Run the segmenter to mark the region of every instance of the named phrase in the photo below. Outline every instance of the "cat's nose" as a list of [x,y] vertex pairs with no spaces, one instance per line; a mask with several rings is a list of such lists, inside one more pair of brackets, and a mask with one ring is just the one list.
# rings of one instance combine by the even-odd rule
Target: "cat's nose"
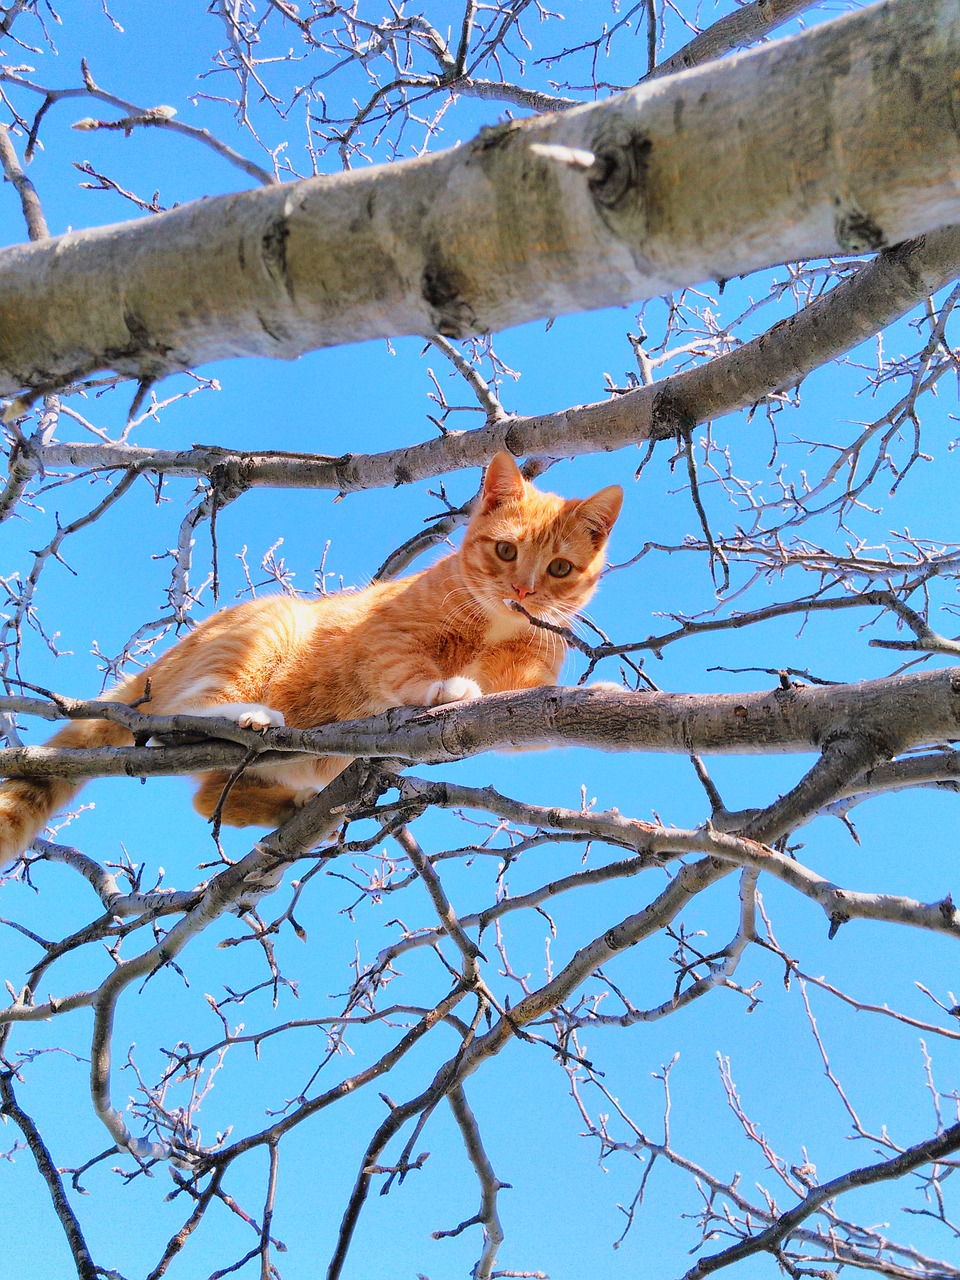
[[525,597],[533,592],[533,587],[516,584],[513,585],[519,601],[523,601]]

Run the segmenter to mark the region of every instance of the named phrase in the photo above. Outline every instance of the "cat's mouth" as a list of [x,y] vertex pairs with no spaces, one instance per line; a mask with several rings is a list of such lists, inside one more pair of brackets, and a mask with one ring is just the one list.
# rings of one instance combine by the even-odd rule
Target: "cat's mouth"
[[502,601],[510,613],[519,618],[525,618],[533,624],[550,624],[562,626],[570,626],[570,620],[556,609],[540,607],[533,601],[520,602],[514,597],[503,597]]
[[532,602],[525,603],[519,601],[514,597],[503,597],[502,602],[511,613],[521,617],[528,615],[539,618],[539,616]]

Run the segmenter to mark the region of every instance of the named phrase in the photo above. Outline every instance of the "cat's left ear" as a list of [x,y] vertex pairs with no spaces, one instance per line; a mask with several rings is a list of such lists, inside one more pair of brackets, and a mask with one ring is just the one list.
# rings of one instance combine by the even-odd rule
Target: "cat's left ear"
[[506,501],[520,501],[524,496],[526,483],[512,455],[505,451],[500,451],[491,460],[487,467],[481,492],[480,511],[489,512]]
[[624,495],[623,490],[618,484],[603,489],[580,503],[579,513],[592,530],[598,534],[603,541],[607,538],[620,513]]

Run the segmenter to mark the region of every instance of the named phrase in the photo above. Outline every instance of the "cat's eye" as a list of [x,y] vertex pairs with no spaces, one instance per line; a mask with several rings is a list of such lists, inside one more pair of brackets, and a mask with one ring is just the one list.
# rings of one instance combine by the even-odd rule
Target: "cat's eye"
[[548,565],[548,573],[555,578],[563,578],[569,575],[573,568],[572,562],[564,558],[556,558]]
[[513,562],[517,557],[517,548],[514,543],[507,541],[498,541],[495,546],[495,552],[499,559],[505,562]]

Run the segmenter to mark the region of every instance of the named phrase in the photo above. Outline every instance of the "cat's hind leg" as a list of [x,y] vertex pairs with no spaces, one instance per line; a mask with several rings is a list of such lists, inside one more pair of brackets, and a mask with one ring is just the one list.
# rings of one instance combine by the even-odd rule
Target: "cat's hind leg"
[[168,690],[165,695],[161,693],[156,700],[157,708],[167,714],[187,714],[211,718],[222,717],[235,721],[241,728],[250,728],[259,731],[285,725],[285,718],[282,712],[275,708],[260,702],[230,701],[229,694],[234,691],[229,683],[205,674],[177,690]]
[[[238,827],[250,826],[275,827],[293,815],[303,802],[304,794],[280,783],[252,775],[241,775],[232,785],[223,800],[220,816],[222,824]],[[224,771],[213,771],[199,776],[199,785],[193,799],[194,809],[210,820],[220,804],[231,775]]]

